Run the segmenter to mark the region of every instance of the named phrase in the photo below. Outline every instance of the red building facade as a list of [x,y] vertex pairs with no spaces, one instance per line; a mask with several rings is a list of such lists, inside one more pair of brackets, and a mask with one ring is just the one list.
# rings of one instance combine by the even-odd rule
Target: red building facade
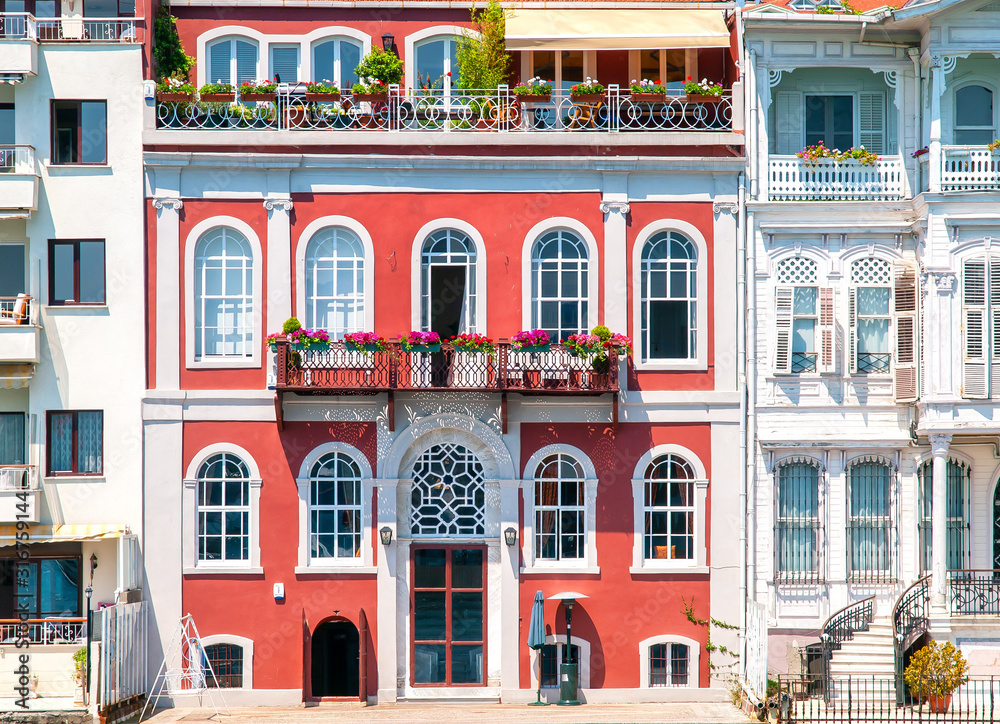
[[[144,406],[147,585],[163,646],[181,613],[193,614],[228,701],[267,704],[340,697],[377,701],[431,698],[531,699],[541,671],[542,696],[558,697],[557,664],[575,659],[586,701],[687,700],[715,697],[703,618],[739,622],[739,405],[736,356],[737,198],[742,161],[738,74],[730,59],[724,7],[702,12],[712,47],[642,49],[622,26],[617,50],[580,37],[579,48],[514,51],[512,82],[554,69],[553,100],[530,107],[496,89],[490,119],[468,123],[471,94],[451,84],[452,38],[470,25],[468,9],[419,9],[378,4],[363,10],[172,6],[183,45],[198,56],[197,81],[282,76],[275,102],[214,108],[150,102],[147,111],[148,392]],[[388,33],[409,70],[384,103],[350,100],[311,105],[299,91],[329,69],[343,84],[354,56],[382,43]],[[394,341],[410,330],[485,334],[498,344],[494,355],[409,351]],[[557,344],[600,324],[633,338],[634,350],[611,355],[607,369]],[[535,593],[577,595],[568,650],[564,603],[545,603],[546,645],[536,652],[525,645]],[[264,343],[291,316],[331,337],[330,350]],[[649,104],[630,100],[629,79],[656,62],[668,80],[668,95]],[[727,86],[719,102],[691,101],[679,89],[678,64]],[[568,88],[584,72],[611,86],[599,103],[575,102]],[[518,351],[506,341],[517,332],[541,328],[555,344],[537,355]],[[344,349],[343,333],[373,330],[393,343],[371,354]],[[426,68],[442,70],[437,88],[418,88]]]

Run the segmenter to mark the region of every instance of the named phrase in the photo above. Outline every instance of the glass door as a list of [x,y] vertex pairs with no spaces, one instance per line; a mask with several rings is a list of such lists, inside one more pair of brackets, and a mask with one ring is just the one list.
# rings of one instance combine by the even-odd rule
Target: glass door
[[485,548],[418,547],[413,550],[412,569],[413,578],[411,610],[411,683],[415,686],[483,685],[484,681],[485,653]]

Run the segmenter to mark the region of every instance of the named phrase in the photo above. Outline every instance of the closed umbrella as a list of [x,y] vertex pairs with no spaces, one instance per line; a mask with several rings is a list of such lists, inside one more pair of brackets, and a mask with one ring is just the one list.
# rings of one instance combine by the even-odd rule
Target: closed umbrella
[[541,591],[537,591],[534,599],[529,622],[529,627],[527,645],[531,648],[539,651],[538,660],[539,663],[537,700],[530,705],[546,705],[540,700],[541,678],[541,660],[542,662],[541,649],[545,643],[544,614],[544,595]]

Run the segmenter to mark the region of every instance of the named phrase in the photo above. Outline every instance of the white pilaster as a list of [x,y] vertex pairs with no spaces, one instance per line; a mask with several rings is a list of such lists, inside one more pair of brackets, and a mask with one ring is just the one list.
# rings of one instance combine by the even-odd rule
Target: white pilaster
[[267,259],[267,296],[265,326],[268,332],[279,330],[286,319],[292,316],[291,289],[291,242],[290,215],[294,202],[289,198],[268,198],[263,203],[268,215],[266,251]]
[[627,279],[627,255],[626,248],[627,216],[630,211],[627,186],[628,178],[626,173],[603,173],[604,189],[600,206],[604,221],[604,324],[613,331],[627,334],[627,302],[628,298]]
[[929,191],[935,193],[941,190],[942,151],[941,146],[941,99],[944,89],[944,73],[943,62],[939,55],[932,57],[931,74],[929,138]]
[[397,634],[396,630],[397,570],[397,480],[376,480],[378,493],[377,505],[376,530],[380,532],[382,528],[388,526],[392,531],[392,544],[383,547],[379,538],[377,572],[377,609],[378,643],[377,647],[379,688],[377,696],[379,703],[394,703],[397,697]]
[[179,214],[184,205],[179,197],[155,198],[153,205],[157,215],[156,226],[156,325],[155,380],[156,388],[162,390],[179,390],[180,345],[180,259]]
[[[518,492],[521,484],[521,480],[504,480],[499,482],[500,488],[500,530],[501,542],[500,570],[500,597],[501,631],[517,631],[519,614],[518,605],[518,574],[520,566],[520,547],[515,543],[514,547],[506,545],[504,532],[509,527],[517,531],[519,540],[524,534],[519,524]],[[501,635],[501,659],[500,682],[501,692],[519,688],[519,652],[521,643],[518,636]]]
[[932,491],[932,562],[931,601],[934,608],[941,610],[946,606],[947,574],[947,455],[952,436],[945,434],[931,434],[929,440],[932,448],[933,464]]

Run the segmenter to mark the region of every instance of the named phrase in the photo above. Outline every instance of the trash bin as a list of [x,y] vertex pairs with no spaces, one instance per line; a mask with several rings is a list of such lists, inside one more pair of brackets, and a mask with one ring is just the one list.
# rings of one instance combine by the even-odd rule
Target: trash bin
[[560,666],[560,698],[557,705],[579,705],[582,703],[578,699],[578,663],[562,663]]

